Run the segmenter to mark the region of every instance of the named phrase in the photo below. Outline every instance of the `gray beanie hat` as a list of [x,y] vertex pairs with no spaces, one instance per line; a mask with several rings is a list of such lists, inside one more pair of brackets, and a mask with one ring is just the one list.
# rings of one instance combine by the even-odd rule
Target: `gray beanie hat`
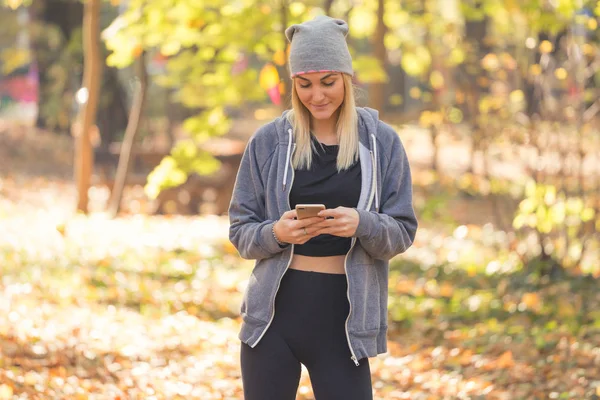
[[340,19],[336,19],[326,16],[318,16],[312,20],[299,24],[292,25],[286,29],[285,34],[291,44],[289,60],[291,77],[307,73],[335,71],[353,75],[352,61],[345,38],[349,29],[347,23]]

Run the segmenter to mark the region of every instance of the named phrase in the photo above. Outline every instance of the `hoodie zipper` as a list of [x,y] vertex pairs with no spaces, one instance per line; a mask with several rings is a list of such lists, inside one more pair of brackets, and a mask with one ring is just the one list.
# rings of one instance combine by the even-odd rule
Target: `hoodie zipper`
[[[293,258],[294,252],[294,244],[291,244],[291,249],[290,256],[285,269],[280,278],[278,283],[277,288],[273,297],[272,308],[272,313],[269,322],[261,334],[252,347],[253,348],[258,344],[267,331],[271,324],[274,318],[275,314],[275,302],[276,298],[282,279],[290,265]],[[291,181],[287,193],[287,202],[288,210],[291,210],[291,206],[289,201],[289,197],[295,176],[295,172],[293,168],[292,161],[292,156],[289,159],[289,166],[292,170]],[[295,142],[292,149],[291,154],[293,156],[296,146]]]
[[[348,329],[348,324],[350,316],[352,312],[352,305],[350,297],[350,283],[347,271],[347,259],[355,244],[357,239],[353,237],[350,249],[346,254],[344,261],[344,267],[347,283],[347,296],[349,304],[349,312],[345,322],[345,331],[350,352],[351,352],[351,359],[357,367],[360,365],[352,347]],[[279,289],[282,279],[290,265],[293,258],[294,243],[292,246],[290,256],[285,269],[279,280],[275,295],[273,299],[272,310],[273,310],[268,324],[252,347],[253,348],[258,344],[267,331],[271,324],[275,314],[275,299]],[[287,194],[287,201],[288,209],[292,210],[289,201],[289,196],[295,176],[295,172],[292,165],[292,157],[289,158],[289,166],[292,171],[291,182]],[[371,187],[371,191],[366,209],[369,210],[373,200],[374,190],[374,186],[372,182]],[[371,160],[374,165],[374,158],[373,151],[370,151]],[[293,156],[296,146],[294,142],[291,154]]]
[[347,271],[347,262],[348,256],[352,250],[356,241],[355,236],[352,240],[351,246],[349,250],[346,254],[344,261],[344,267],[346,275],[347,285],[347,295],[349,306],[349,312],[345,322],[345,331],[349,348],[351,353],[351,360],[356,364],[354,365],[359,366],[359,363],[356,357],[353,349],[351,343],[348,328],[348,324],[350,316],[352,312],[352,304],[350,298],[350,284]]
[[[351,246],[349,250],[346,254],[344,262],[344,268],[346,273],[347,285],[347,296],[349,304],[349,312],[345,323],[345,327],[348,344],[351,354],[351,359],[357,367],[359,364],[351,344],[349,335],[348,326],[349,319],[352,312],[352,304],[350,298],[350,284],[347,271],[347,260],[350,253],[354,247],[357,240],[355,236],[352,240]],[[371,191],[368,202],[366,208],[367,211],[370,210],[374,195],[377,196],[376,192],[376,187],[372,182],[371,187]],[[373,151],[370,151],[371,159],[373,164],[375,163]],[[375,169],[373,169],[374,179],[376,180],[377,176],[376,175]]]

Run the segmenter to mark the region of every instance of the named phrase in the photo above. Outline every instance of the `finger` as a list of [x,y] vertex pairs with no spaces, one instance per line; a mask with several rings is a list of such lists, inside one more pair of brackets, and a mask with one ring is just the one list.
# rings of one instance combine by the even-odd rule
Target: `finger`
[[305,237],[305,238],[300,240],[299,243],[300,244],[304,244],[306,243],[311,239],[313,238],[309,236],[310,237]]
[[321,229],[319,228],[315,228],[315,225],[313,225],[309,227],[304,228],[306,229],[306,234],[311,237],[314,237],[319,235],[317,232]]
[[327,218],[328,217],[338,218],[344,215],[344,207],[336,207],[338,208],[322,210],[318,214],[318,216]]
[[324,220],[320,217],[310,217],[300,220],[298,220],[298,222],[296,226],[302,228],[318,223]]
[[280,218],[280,219],[284,220],[292,220],[296,218],[297,216],[296,209],[284,212]]
[[337,236],[347,237],[349,236],[350,230],[346,227],[337,227],[333,226],[335,227],[329,227],[321,229],[313,233],[317,235],[323,234],[327,234]]
[[336,226],[340,224],[340,220],[331,219],[327,219],[329,220],[321,220],[321,222],[316,223],[312,225],[309,226],[310,230],[314,231],[326,228],[330,228]]

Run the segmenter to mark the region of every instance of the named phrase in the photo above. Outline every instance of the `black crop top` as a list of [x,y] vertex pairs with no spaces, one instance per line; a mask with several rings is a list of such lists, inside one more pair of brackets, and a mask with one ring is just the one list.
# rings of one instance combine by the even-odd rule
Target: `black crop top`
[[[340,206],[349,207],[357,207],[361,188],[361,171],[360,162],[355,162],[349,169],[338,172],[336,162],[339,145],[323,145],[311,136],[317,153],[313,152],[311,170],[295,170],[295,175],[289,198],[292,209],[298,204],[324,204],[328,209]],[[326,234],[313,237],[303,245],[294,245],[294,254],[319,257],[339,255],[344,255],[350,250],[351,238],[345,238]]]

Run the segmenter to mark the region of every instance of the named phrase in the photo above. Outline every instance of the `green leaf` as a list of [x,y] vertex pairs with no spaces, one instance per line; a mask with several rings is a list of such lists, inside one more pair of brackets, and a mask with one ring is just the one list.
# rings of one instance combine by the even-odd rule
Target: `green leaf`
[[558,225],[562,225],[564,223],[566,216],[566,209],[565,204],[563,201],[559,201],[551,206],[549,209],[549,215],[554,224]]
[[0,59],[2,66],[2,74],[10,74],[17,69],[27,65],[31,60],[31,53],[27,49],[21,48],[7,48],[2,50],[0,55]]
[[165,188],[178,186],[186,181],[187,177],[186,173],[177,167],[177,163],[173,157],[167,155],[161,162],[148,176],[148,181],[143,190],[150,199],[155,199],[161,191],[165,189]]
[[387,82],[388,78],[387,74],[380,64],[379,60],[372,56],[359,56],[354,59],[353,63],[353,67],[360,78],[360,80],[366,83],[378,83]]
[[348,23],[351,35],[356,38],[364,38],[369,37],[374,34],[377,22],[375,12],[369,8],[368,5],[363,5],[353,8],[349,16]]
[[587,207],[583,209],[580,216],[583,223],[584,222],[585,222],[593,220],[595,216],[595,212],[593,208]]
[[423,46],[418,46],[412,51],[407,51],[403,54],[401,62],[402,67],[409,75],[416,76],[422,75],[430,68],[431,62],[431,56],[428,50]]

